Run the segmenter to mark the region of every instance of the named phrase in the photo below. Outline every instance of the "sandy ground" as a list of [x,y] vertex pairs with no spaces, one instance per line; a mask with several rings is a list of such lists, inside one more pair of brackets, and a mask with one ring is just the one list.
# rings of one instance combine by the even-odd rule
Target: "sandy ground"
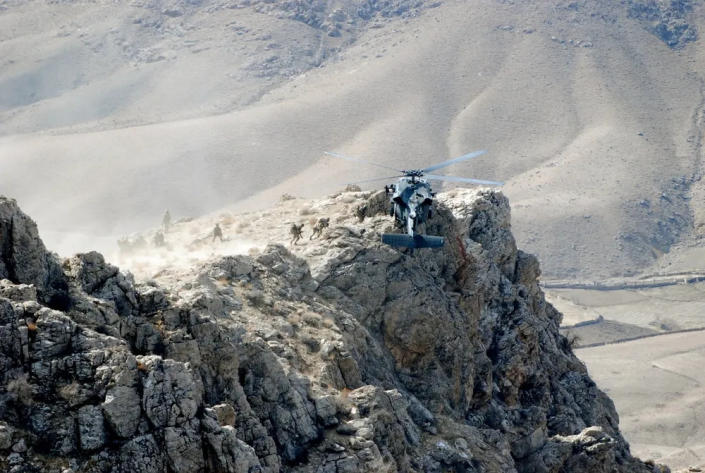
[[705,331],[672,334],[600,347],[580,349],[576,352],[588,367],[590,374],[597,383],[614,401],[620,416],[620,426],[632,449],[632,453],[644,459],[651,458],[668,465],[675,470],[692,466],[705,467],[705,373],[702,368],[705,363]]
[[[149,279],[165,268],[192,266],[216,255],[257,253],[268,244],[283,244],[296,254],[307,254],[308,248],[307,243],[312,236],[313,225],[321,218],[329,218],[332,213],[338,216],[330,222],[331,227],[343,225],[353,231],[358,231],[358,221],[354,209],[369,197],[369,192],[340,192],[318,200],[293,199],[281,201],[265,210],[239,213],[221,211],[196,219],[176,220],[166,233],[159,227],[142,233],[136,233],[127,237],[132,245],[141,237],[145,243],[127,251],[116,251],[108,256],[121,267],[132,272],[138,279]],[[304,224],[303,236],[296,244],[292,244],[291,224]],[[154,238],[159,231],[164,235],[166,246],[155,247]],[[213,239],[215,224],[220,226],[224,239]],[[387,221],[388,226],[392,226],[391,217],[381,216],[376,218]]]

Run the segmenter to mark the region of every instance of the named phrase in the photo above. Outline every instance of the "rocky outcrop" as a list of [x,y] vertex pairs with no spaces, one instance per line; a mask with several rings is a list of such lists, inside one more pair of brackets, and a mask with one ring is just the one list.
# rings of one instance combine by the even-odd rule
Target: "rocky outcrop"
[[15,284],[28,284],[33,285],[41,302],[53,308],[64,309],[68,308],[67,285],[56,256],[48,253],[39,237],[36,224],[20,210],[14,200],[0,196],[0,279],[6,279]]
[[690,0],[672,0],[668,1],[652,0],[629,0],[627,3],[629,16],[641,20],[649,30],[667,44],[671,49],[680,49],[688,43],[698,40],[697,28],[689,20],[689,16],[693,9],[694,2]]
[[270,15],[275,14],[297,21],[302,22],[312,27],[326,31],[331,36],[340,36],[342,29],[349,29],[349,25],[373,20],[379,18],[401,17],[406,18],[417,16],[426,8],[433,8],[439,6],[440,2],[425,2],[421,0],[361,0],[343,3],[317,0],[299,0],[295,2],[274,2],[267,0],[241,0],[237,3],[240,8],[253,7],[256,11]]
[[[326,236],[294,251],[273,243],[257,254],[220,257],[191,268],[163,270],[155,280],[137,283],[95,253],[78,255],[54,267],[55,260],[34,237],[32,251],[12,243],[36,234],[36,227],[8,199],[4,201],[0,232],[15,235],[1,255],[4,280],[0,285],[0,470],[15,472],[303,472],[644,472],[664,470],[632,458],[619,430],[614,404],[596,387],[558,329],[561,315],[545,301],[537,281],[540,271],[536,258],[518,250],[511,233],[508,202],[502,194],[459,192],[443,197],[425,231],[446,236],[445,248],[404,253],[379,243],[379,233],[390,230],[383,194],[355,193],[334,196],[320,205],[331,207],[342,198],[350,208],[365,204],[364,222],[352,226],[334,215]],[[45,295],[55,279],[66,282],[67,305],[54,308]]]

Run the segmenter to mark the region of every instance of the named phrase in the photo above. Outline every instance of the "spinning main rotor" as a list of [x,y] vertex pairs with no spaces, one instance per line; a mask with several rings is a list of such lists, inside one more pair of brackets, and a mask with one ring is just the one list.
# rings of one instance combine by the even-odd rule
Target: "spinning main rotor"
[[457,157],[425,168],[408,170],[399,170],[388,166],[358,158],[346,156],[335,152],[326,152],[324,154],[337,158],[349,161],[371,165],[395,171],[401,174],[401,176],[390,176],[354,182],[357,184],[393,179],[401,177],[422,178],[441,181],[467,183],[483,185],[491,185],[502,186],[503,182],[451,176],[428,174],[430,172],[460,162],[474,158],[486,153],[486,150],[480,150]]

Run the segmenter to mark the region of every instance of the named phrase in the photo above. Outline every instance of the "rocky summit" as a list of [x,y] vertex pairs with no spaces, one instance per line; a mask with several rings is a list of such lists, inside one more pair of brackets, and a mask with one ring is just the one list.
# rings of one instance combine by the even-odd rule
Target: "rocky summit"
[[10,198],[0,200],[0,471],[76,473],[433,472],[664,472],[666,468],[633,458],[621,433],[613,402],[599,390],[558,329],[562,315],[546,302],[537,281],[540,271],[536,258],[517,249],[511,232],[509,202],[500,192],[455,191],[442,195],[425,232],[447,237],[444,249],[403,252],[381,244],[379,234],[392,228],[384,193],[344,192],[304,206],[297,198],[280,204],[294,218],[324,209],[331,222],[319,238],[305,237],[298,245],[266,244],[247,255],[210,256],[187,266],[164,267],[152,278],[137,281],[92,251],[62,261],[45,249],[35,225]]

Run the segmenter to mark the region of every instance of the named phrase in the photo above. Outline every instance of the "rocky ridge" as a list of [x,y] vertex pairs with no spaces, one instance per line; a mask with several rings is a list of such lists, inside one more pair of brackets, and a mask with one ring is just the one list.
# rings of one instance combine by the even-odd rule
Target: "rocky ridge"
[[627,4],[629,17],[642,21],[647,29],[657,36],[671,48],[676,49],[683,48],[686,44],[698,40],[697,28],[688,21],[694,3],[690,0],[673,0],[667,1],[645,0],[629,0]]
[[[322,238],[291,247],[274,243],[250,254],[215,257],[189,268],[166,268],[150,280],[138,282],[93,251],[62,261],[44,249],[35,226],[11,199],[0,198],[1,273],[0,294],[0,470],[14,472],[352,472],[409,471],[446,472],[634,472],[667,471],[662,467],[634,459],[618,429],[618,418],[612,403],[596,386],[558,329],[561,316],[544,298],[538,285],[539,265],[535,257],[518,250],[511,232],[508,200],[501,193],[458,191],[443,196],[426,231],[448,238],[443,250],[420,250],[411,255],[380,244],[378,233],[392,229],[382,193],[345,192],[305,207],[308,216],[326,210],[332,223]],[[360,220],[331,209],[364,207]],[[303,205],[288,202],[296,219]]]
[[421,0],[359,0],[340,3],[336,2],[315,0],[284,1],[276,2],[265,0],[241,0],[236,4],[238,8],[252,7],[257,13],[270,14],[279,14],[285,18],[301,22],[314,28],[326,31],[328,35],[334,37],[341,36],[341,31],[348,31],[362,23],[374,20],[379,17],[384,18],[400,17],[407,18],[419,15],[424,8],[439,6],[441,2],[425,2]]

